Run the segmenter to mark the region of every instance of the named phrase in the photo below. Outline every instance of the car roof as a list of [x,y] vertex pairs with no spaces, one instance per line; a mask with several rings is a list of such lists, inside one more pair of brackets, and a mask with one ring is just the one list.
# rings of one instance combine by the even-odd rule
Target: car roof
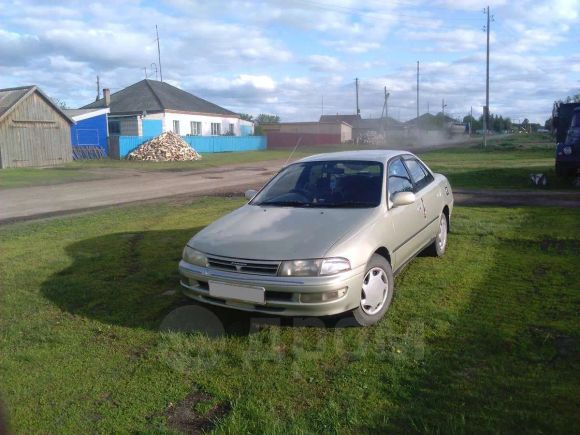
[[298,162],[322,161],[333,160],[351,160],[372,161],[385,162],[394,157],[399,156],[397,155],[412,154],[411,152],[400,150],[357,150],[353,151],[347,151],[327,153],[319,154],[307,157],[300,160]]

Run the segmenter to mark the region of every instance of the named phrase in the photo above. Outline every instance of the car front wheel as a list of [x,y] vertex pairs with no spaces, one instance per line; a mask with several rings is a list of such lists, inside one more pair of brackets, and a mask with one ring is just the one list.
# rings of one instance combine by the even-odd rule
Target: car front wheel
[[367,265],[361,291],[360,304],[353,312],[354,319],[361,326],[369,326],[379,321],[387,311],[393,296],[393,275],[391,267],[387,260],[380,255],[374,254]]

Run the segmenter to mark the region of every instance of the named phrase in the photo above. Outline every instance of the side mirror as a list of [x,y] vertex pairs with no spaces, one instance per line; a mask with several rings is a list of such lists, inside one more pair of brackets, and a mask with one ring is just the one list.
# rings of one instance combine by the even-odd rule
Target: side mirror
[[257,192],[258,191],[254,190],[250,189],[252,190],[247,190],[245,193],[245,197],[247,200],[251,200],[256,196]]
[[399,192],[394,195],[392,199],[393,207],[404,206],[408,205],[413,204],[416,200],[415,194],[411,192]]

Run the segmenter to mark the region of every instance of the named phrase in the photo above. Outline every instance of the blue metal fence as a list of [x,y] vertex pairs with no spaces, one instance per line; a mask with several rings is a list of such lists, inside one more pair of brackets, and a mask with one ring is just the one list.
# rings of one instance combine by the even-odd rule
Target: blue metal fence
[[[267,149],[267,138],[264,136],[184,136],[183,139],[200,154],[209,153],[251,151]],[[119,136],[119,158],[124,158],[131,152],[147,141],[156,136]]]

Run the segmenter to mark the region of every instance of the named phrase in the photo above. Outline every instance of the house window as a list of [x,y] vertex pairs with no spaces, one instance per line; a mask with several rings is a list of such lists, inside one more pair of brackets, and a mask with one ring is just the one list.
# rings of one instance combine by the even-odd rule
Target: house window
[[120,135],[121,133],[121,128],[120,121],[109,121],[108,126],[110,135]]
[[192,135],[196,136],[201,135],[201,122],[197,122],[193,121],[190,123],[191,127],[191,135]]
[[221,133],[221,124],[219,123],[211,123],[211,135],[220,135]]
[[234,133],[234,125],[235,124],[231,123],[229,125],[229,132],[232,136]]
[[180,124],[179,120],[174,120],[173,123],[173,131],[174,133],[179,135],[180,133]]

